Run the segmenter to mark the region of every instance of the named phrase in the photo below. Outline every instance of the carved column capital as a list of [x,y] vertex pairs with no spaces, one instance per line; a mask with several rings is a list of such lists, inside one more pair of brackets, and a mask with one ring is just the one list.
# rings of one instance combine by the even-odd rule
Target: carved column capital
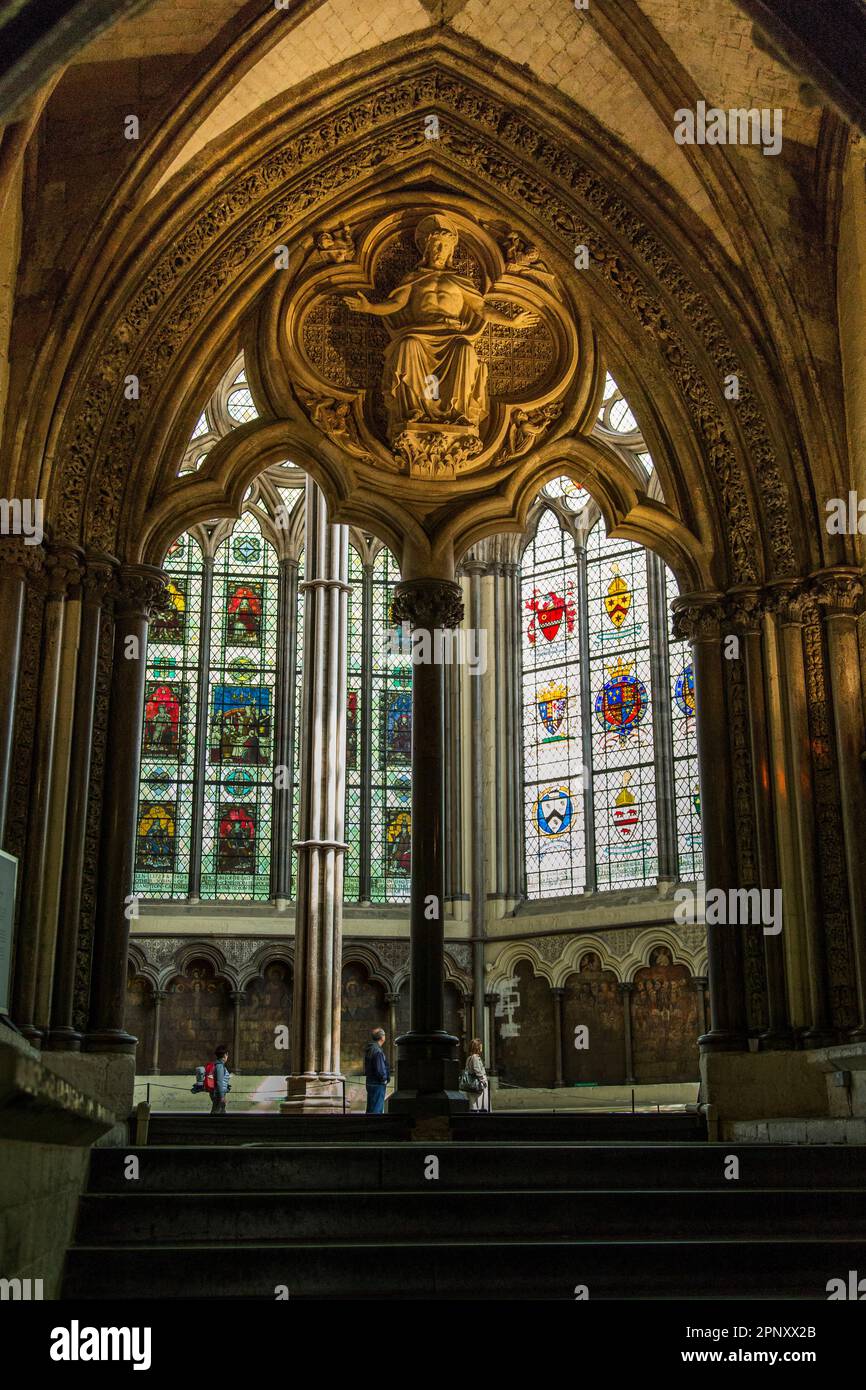
[[731,591],[728,595],[728,613],[731,622],[743,633],[760,633],[763,619],[768,609],[768,595],[757,588],[750,588]]
[[462,621],[464,611],[461,587],[453,581],[427,578],[401,581],[395,586],[393,608],[393,615],[396,622],[408,621],[412,627],[430,630],[441,628],[456,628]]
[[808,583],[815,602],[824,612],[828,618],[840,617],[855,618],[863,611],[864,584],[862,571],[854,567],[838,567],[822,571],[812,576]]
[[42,582],[48,598],[66,597],[80,582],[82,570],[81,565],[83,553],[78,547],[71,544],[61,543],[51,547],[46,555],[42,577]]
[[117,573],[115,580],[114,593],[118,615],[134,615],[148,622],[158,611],[166,611],[167,599],[166,578],[162,571],[149,565],[123,565]]
[[672,628],[675,639],[691,642],[721,640],[727,612],[725,597],[721,594],[695,594],[681,596],[673,602]]
[[97,552],[91,552],[84,559],[81,580],[82,595],[84,602],[102,606],[111,595],[112,583],[117,566],[110,556]]
[[0,535],[0,564],[4,573],[13,575],[17,579],[33,583],[41,574],[45,563],[46,553],[42,545],[31,545],[26,543],[23,537],[16,535]]
[[628,994],[634,991],[635,985],[633,981],[626,981],[618,983],[618,989],[621,994]]

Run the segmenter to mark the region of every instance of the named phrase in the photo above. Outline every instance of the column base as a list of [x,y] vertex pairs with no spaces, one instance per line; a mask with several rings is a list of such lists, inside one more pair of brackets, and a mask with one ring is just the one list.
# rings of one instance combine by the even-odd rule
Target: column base
[[783,1032],[774,1032],[769,1030],[758,1036],[758,1050],[762,1052],[771,1051],[789,1051],[797,1048],[797,1040],[793,1031]]
[[120,1054],[135,1054],[138,1040],[123,1029],[107,1029],[87,1034],[84,1039],[81,1050],[87,1052],[111,1053]]
[[699,1048],[701,1053],[720,1052],[749,1052],[748,1038],[745,1032],[739,1034],[718,1030],[711,1030],[698,1039]]
[[83,1035],[71,1027],[61,1027],[51,1029],[43,1043],[43,1050],[58,1051],[81,1051],[83,1042]]
[[43,1035],[42,1031],[32,1024],[28,1023],[20,1026],[18,1030],[25,1039],[34,1047],[41,1048],[43,1039]]
[[343,1076],[327,1073],[289,1074],[285,1079],[287,1088],[286,1100],[280,1103],[280,1113],[287,1115],[312,1114],[343,1114]]
[[815,1027],[807,1030],[801,1035],[800,1044],[807,1050],[832,1046],[837,1042],[838,1034],[831,1028],[823,1028]]
[[460,1066],[455,1054],[458,1040],[455,1036],[442,1032],[425,1034],[410,1032],[397,1039],[397,1082],[395,1091],[388,1101],[388,1113],[408,1114],[421,1118],[469,1113],[469,1097],[458,1089]]

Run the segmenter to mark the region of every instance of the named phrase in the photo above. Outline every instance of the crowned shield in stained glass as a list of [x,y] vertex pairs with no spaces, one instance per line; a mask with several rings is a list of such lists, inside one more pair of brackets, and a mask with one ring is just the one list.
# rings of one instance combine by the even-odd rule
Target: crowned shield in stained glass
[[539,719],[547,735],[542,739],[542,743],[553,743],[568,739],[567,725],[568,707],[568,693],[564,682],[553,680],[537,691],[537,706]]
[[636,732],[646,713],[648,702],[646,687],[640,679],[632,673],[632,664],[619,659],[609,670],[607,679],[596,696],[595,705],[596,718],[605,731],[622,739],[630,737]]

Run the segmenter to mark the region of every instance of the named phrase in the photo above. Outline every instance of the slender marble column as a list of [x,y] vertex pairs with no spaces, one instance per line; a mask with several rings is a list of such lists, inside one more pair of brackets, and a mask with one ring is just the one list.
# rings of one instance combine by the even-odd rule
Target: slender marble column
[[215,558],[211,553],[203,557],[202,578],[202,592],[198,660],[200,674],[197,697],[196,732],[193,765],[192,811],[190,837],[190,868],[188,898],[190,902],[200,902],[205,789],[210,725],[209,715],[211,639]]
[[485,998],[488,1032],[486,1068],[489,1076],[496,1073],[496,1052],[495,1011],[498,1001],[496,993],[486,993]]
[[115,565],[108,556],[94,554],[87,559],[81,585],[81,612],[75,690],[75,704],[66,813],[66,822],[50,1034],[45,1045],[52,1050],[80,1050],[82,1037],[73,1025],[74,996],[84,867],[100,634],[103,623],[112,619],[105,609]]
[[818,601],[823,609],[827,640],[840,795],[854,952],[859,1024],[850,1035],[853,1041],[866,1041],[866,854],[864,850],[864,829],[866,825],[866,771],[863,764],[866,751],[866,730],[857,625],[863,602],[863,579],[860,570],[841,568],[823,573],[815,578]]
[[[47,590],[42,635],[43,654],[35,737],[27,841],[23,873],[18,874],[21,908],[14,966],[13,991],[13,1017],[23,1035],[31,1042],[41,1043],[48,1024],[47,1018],[36,1018],[39,965],[44,952],[44,918],[48,881],[50,795],[54,776],[59,688],[62,656],[64,613],[68,588],[78,579],[78,552],[70,546],[48,554],[45,564],[44,582]],[[53,974],[53,960],[49,963],[50,979]]]
[[634,1073],[632,1028],[631,1015],[631,996],[635,987],[633,982],[622,982],[618,987],[622,1000],[624,1036],[624,1061],[625,1069],[624,1084],[629,1085],[636,1084]]
[[168,996],[168,991],[162,990],[153,990],[154,1026],[151,1062],[151,1075],[159,1075],[159,1056],[161,1021],[161,1004]]
[[562,1005],[565,992],[565,988],[551,988],[551,994],[553,1006],[554,1052],[555,1074],[553,1084],[554,1088],[560,1088],[564,1086],[563,1032],[563,1009]]
[[[805,987],[808,996],[809,1022],[802,1035],[809,1045],[822,1046],[834,1041],[829,1004],[826,944],[822,921],[815,808],[816,802],[803,639],[803,625],[818,618],[813,596],[793,591],[782,599],[780,615],[785,674],[785,695],[791,780],[795,792],[793,803],[797,842],[800,898],[803,908],[803,932],[806,950]],[[795,943],[788,943],[789,951]]]
[[396,1067],[396,1044],[398,993],[390,992],[385,994],[385,999],[388,1006],[387,1052],[389,1067],[393,1075]]
[[305,600],[303,684],[299,728],[301,743],[298,860],[292,1034],[292,1072],[287,1078],[287,1097],[280,1107],[284,1114],[342,1110],[340,1059],[341,948],[344,856],[346,710],[347,706],[348,527],[329,524],[324,496],[311,478],[307,479],[305,502],[305,579],[301,586]]
[[279,564],[279,611],[285,616],[278,633],[277,658],[275,749],[275,763],[280,772],[273,794],[273,836],[271,893],[277,908],[285,908],[291,897],[293,768],[292,764],[295,715],[294,709],[297,661],[297,630],[296,623],[299,565],[297,559],[283,558]]
[[[444,1030],[443,968],[444,964],[444,872],[443,849],[444,799],[444,692],[443,665],[432,662],[415,665],[413,675],[412,763],[412,817],[410,943],[411,1029],[398,1040],[397,1090],[389,1102],[389,1110],[421,1116],[445,1115],[468,1109],[468,1100],[458,1089],[459,1065],[456,1054],[457,1039]],[[400,582],[395,590],[394,618],[409,621],[413,630],[432,634],[438,629],[455,628],[462,618],[463,607],[460,586],[447,579],[420,578]]]
[[44,562],[45,554],[41,546],[28,546],[20,536],[2,536],[0,540],[0,845],[4,839],[13,754],[13,745],[18,677],[21,658],[21,644],[24,620],[26,584],[38,574]]
[[[721,889],[726,895],[738,886],[731,757],[722,642],[723,606],[716,595],[681,596],[674,604],[674,635],[691,641],[697,705],[697,734],[704,856],[704,876],[708,892]],[[742,1051],[748,1048],[742,933],[739,928],[718,924],[707,924],[711,1015],[712,1029],[699,1040],[703,1051]]]
[[160,570],[144,565],[128,565],[120,568],[116,596],[112,679],[108,720],[100,847],[100,880],[95,921],[89,1024],[83,1047],[90,1052],[135,1053],[136,1041],[124,1028],[130,905],[132,899],[139,788],[139,760],[144,698],[148,622],[165,598],[165,576]]
[[232,990],[229,995],[233,1008],[233,1038],[232,1042],[233,1070],[240,1073],[241,1069],[240,1050],[240,1020],[241,1010],[246,998],[244,991],[236,991]]
[[[769,725],[764,668],[762,632],[765,619],[763,605],[754,591],[737,595],[733,605],[733,616],[741,635],[745,665],[759,882],[762,889],[774,891],[781,887],[776,841]],[[763,1050],[776,1050],[794,1047],[794,1036],[789,1017],[785,973],[784,942],[781,934],[763,936],[767,989],[768,1029],[760,1038],[759,1046]]]
[[703,1034],[706,1029],[706,1002],[705,991],[707,984],[706,977],[693,977],[693,978],[691,983],[695,990],[697,1007],[698,1023],[698,1032],[699,1036]]

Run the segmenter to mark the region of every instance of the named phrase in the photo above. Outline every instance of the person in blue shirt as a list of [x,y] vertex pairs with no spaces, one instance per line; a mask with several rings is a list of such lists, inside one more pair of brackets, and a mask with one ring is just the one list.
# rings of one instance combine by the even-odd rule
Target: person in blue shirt
[[364,1067],[367,1097],[366,1114],[383,1114],[387,1082],[390,1080],[390,1070],[384,1050],[386,1035],[382,1027],[372,1030],[371,1038],[366,1047],[364,1055]]
[[226,1114],[226,1096],[230,1089],[231,1075],[228,1069],[228,1049],[224,1046],[220,1046],[215,1050],[214,1081],[214,1089],[212,1095],[212,1104],[211,1115]]

